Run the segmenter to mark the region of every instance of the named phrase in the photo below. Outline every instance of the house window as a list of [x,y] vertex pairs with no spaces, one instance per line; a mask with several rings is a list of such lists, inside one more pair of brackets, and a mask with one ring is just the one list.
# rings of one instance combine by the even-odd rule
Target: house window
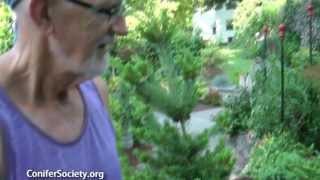
[[237,5],[237,2],[232,0],[226,3],[226,9],[231,10],[235,9]]
[[231,43],[233,41],[233,37],[228,37],[228,43]]
[[223,5],[223,3],[218,3],[217,5],[216,3],[215,10],[219,10],[222,9]]
[[215,25],[212,29],[212,34],[214,34],[215,36],[216,32],[216,28]]
[[232,20],[228,20],[227,22],[227,26],[226,29],[231,31],[232,29],[233,31],[233,24]]

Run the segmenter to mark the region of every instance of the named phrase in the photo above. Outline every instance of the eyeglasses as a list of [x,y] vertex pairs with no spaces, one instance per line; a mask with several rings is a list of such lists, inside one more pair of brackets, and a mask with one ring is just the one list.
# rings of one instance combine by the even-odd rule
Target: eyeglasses
[[109,21],[112,17],[119,16],[123,16],[124,14],[124,7],[121,3],[116,5],[116,6],[109,8],[110,9],[104,8],[100,8],[96,7],[93,5],[86,2],[85,2],[78,0],[65,0],[67,1],[74,4],[82,7],[92,11],[93,12],[97,14],[105,16]]
[[[16,1],[12,1],[11,6],[13,10],[21,1],[22,0],[14,0]],[[9,2],[10,2],[10,1],[9,0]]]
[[[107,19],[111,20],[110,19],[115,16],[120,16],[124,15],[124,6],[121,4],[119,4],[109,9],[103,8],[99,8],[94,6],[94,5],[78,0],[65,0],[67,1],[74,4],[90,10],[97,14],[100,14],[107,17]],[[22,1],[20,0],[15,0],[17,1],[13,1],[12,6],[14,8]]]

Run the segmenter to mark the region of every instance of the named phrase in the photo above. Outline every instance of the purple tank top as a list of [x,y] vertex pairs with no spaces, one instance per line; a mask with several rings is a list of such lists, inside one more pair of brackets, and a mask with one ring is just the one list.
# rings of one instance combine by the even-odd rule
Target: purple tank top
[[79,138],[74,141],[67,144],[63,144],[56,141],[48,136],[30,122],[10,99],[5,93],[3,89],[0,89],[0,128],[2,129],[5,151],[4,155],[7,169],[7,180],[44,179],[84,179],[84,175],[88,179],[96,179],[121,180],[120,166],[116,149],[116,142],[114,130],[108,117],[109,117],[98,91],[93,81],[86,81],[80,85],[79,91],[85,106],[85,121],[82,134]]

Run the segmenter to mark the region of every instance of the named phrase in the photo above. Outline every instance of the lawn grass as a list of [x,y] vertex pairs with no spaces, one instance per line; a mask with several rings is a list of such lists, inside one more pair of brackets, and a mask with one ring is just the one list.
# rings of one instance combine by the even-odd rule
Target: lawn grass
[[254,55],[247,50],[242,48],[235,47],[230,45],[226,45],[228,46],[221,46],[218,51],[223,58],[224,56],[224,60],[220,67],[228,76],[233,83],[238,83],[240,75],[245,74],[249,72],[252,64],[253,64]]

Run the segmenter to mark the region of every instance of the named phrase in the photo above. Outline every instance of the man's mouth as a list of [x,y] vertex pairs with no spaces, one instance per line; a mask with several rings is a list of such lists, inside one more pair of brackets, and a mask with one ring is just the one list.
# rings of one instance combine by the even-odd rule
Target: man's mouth
[[102,50],[106,49],[107,45],[107,43],[102,43],[98,45],[98,49],[102,49]]
[[107,37],[102,38],[98,44],[97,48],[101,50],[106,50],[110,47],[111,47],[114,41],[115,40],[111,37],[107,36]]

